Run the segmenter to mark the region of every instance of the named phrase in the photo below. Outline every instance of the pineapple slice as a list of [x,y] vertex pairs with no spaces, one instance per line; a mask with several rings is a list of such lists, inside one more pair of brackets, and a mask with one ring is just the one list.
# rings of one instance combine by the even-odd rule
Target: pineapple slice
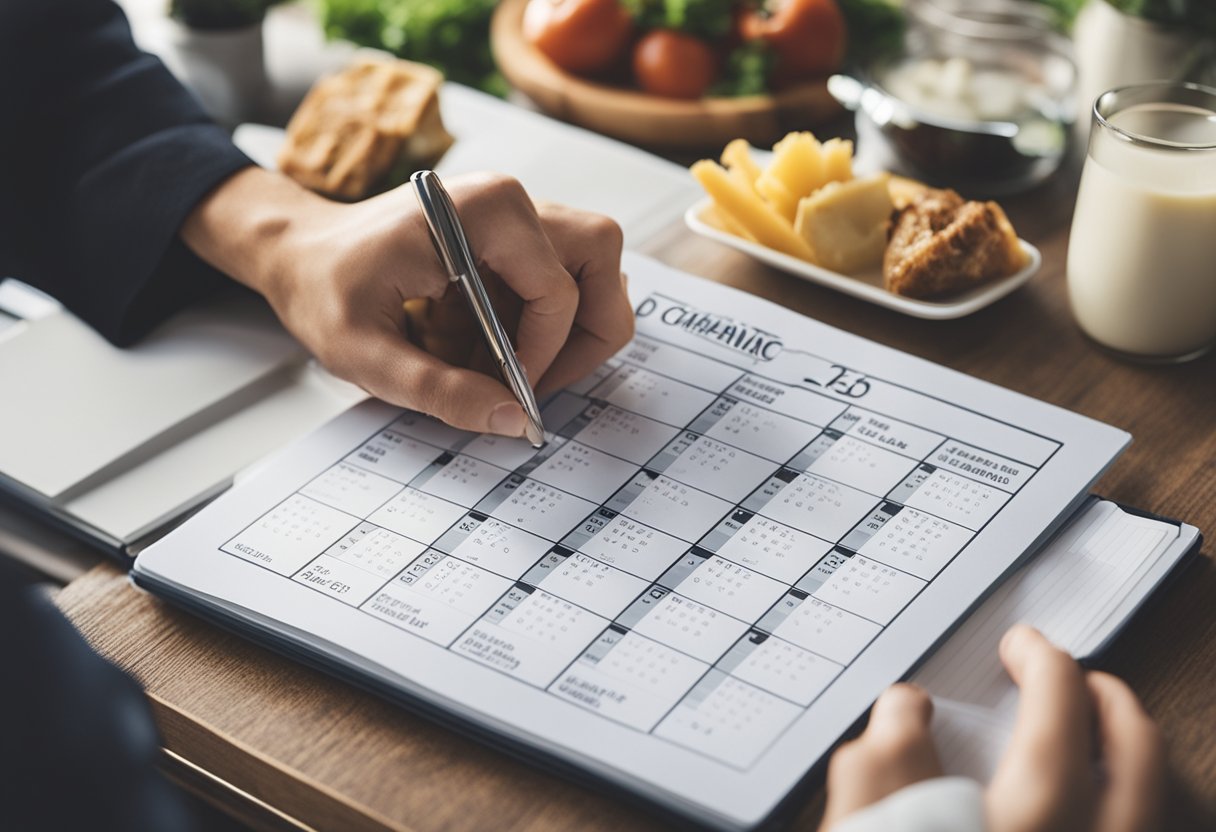
[[883,173],[861,179],[829,183],[810,196],[800,200],[795,226],[797,232],[815,253],[820,265],[841,273],[854,273],[881,263],[886,245],[887,227],[893,207],[889,186],[889,174]]
[[731,175],[747,185],[749,189],[755,190],[755,183],[763,171],[751,156],[749,143],[743,139],[736,139],[727,144],[719,161],[730,171]]
[[710,160],[702,160],[692,165],[691,172],[712,199],[718,211],[742,227],[761,244],[798,258],[815,262],[812,250],[804,238],[796,234],[791,223],[758,195],[748,189],[719,165]]
[[821,186],[833,181],[846,182],[853,179],[852,163],[853,155],[853,141],[834,138],[829,140],[822,145],[822,153],[824,165],[824,179]]
[[799,200],[809,195],[824,183],[824,163],[820,144],[810,132],[789,133],[775,145],[773,160],[756,181],[756,188],[776,209],[792,223],[795,218]]

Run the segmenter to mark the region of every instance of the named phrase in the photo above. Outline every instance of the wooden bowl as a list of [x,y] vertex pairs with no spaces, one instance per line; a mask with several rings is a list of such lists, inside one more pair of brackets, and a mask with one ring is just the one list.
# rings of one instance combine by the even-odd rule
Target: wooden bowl
[[522,35],[522,19],[527,0],[501,0],[491,22],[491,44],[496,62],[508,81],[550,115],[635,144],[674,149],[719,149],[728,141],[742,137],[754,145],[768,146],[791,130],[810,128],[838,116],[842,109],[828,93],[823,79],[805,83],[769,95],[691,100],[666,98],[585,80],[563,71],[531,44]]

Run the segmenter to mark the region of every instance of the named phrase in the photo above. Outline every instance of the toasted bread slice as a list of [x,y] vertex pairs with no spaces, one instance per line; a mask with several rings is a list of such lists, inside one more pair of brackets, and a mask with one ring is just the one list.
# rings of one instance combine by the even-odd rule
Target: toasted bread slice
[[431,167],[454,142],[442,124],[437,97],[443,76],[431,67],[400,60],[363,58],[337,74],[320,80],[309,92],[288,125],[287,140],[277,160],[281,171],[309,188],[340,199],[357,200],[374,193],[390,174],[405,164],[414,168]]

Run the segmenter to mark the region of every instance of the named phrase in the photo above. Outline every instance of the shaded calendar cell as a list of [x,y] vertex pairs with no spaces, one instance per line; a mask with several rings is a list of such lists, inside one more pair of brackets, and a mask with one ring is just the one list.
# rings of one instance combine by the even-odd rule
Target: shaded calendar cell
[[[664,585],[677,590],[686,597],[746,621],[753,621],[764,613],[787,589],[786,585],[718,556],[694,550],[683,558],[681,562],[660,579]],[[668,576],[685,563],[692,568],[679,582],[668,582]]]
[[648,582],[580,553],[574,552],[556,546],[553,551],[538,561],[524,576],[523,581],[534,586],[541,586],[546,592],[577,604],[607,618],[614,618],[647,588]]
[[662,448],[670,439],[679,433],[679,429],[616,407],[597,405],[588,411],[595,414],[586,426],[573,435],[577,441],[639,465],[643,464]]
[[518,578],[548,551],[551,545],[549,541],[518,528],[475,512],[470,512],[434,543],[435,548],[514,580]]
[[648,468],[733,502],[738,502],[767,479],[777,467],[774,463],[721,442],[686,431],[677,437],[647,464]]
[[926,580],[931,580],[972,539],[973,533],[962,527],[905,506],[868,538],[858,551],[861,555],[897,568]]
[[[690,547],[687,542],[666,534],[627,517],[602,509],[596,516],[598,523],[587,522],[588,528],[579,537],[577,549],[601,561],[652,582]],[[567,538],[568,542],[579,532]]]
[[546,400],[541,408],[542,419],[547,434],[569,440],[579,429],[586,426],[585,412],[592,406],[592,401],[585,396],[573,394],[563,389]]
[[830,543],[762,516],[739,508],[702,539],[701,546],[710,551],[714,551],[728,559],[785,584],[793,584],[821,557],[832,547]]
[[[618,622],[639,633],[711,664],[724,654],[747,628],[747,624],[717,610],[669,591],[656,601],[647,595],[618,618]],[[626,625],[638,608],[644,611],[643,617]]]
[[857,554],[841,566],[815,593],[816,597],[829,604],[884,625],[888,624],[925,586],[927,582]]
[[570,393],[578,395],[586,395],[610,376],[620,365],[620,361],[616,359],[611,359],[599,366],[585,377],[567,386],[565,390]]
[[717,397],[713,394],[684,383],[663,377],[633,366],[623,366],[593,391],[594,396],[629,411],[672,425],[684,426]]
[[[492,516],[552,541],[558,541],[596,508],[596,504],[531,479],[525,479],[521,483],[513,484],[503,498],[490,512]],[[490,504],[485,502],[478,507],[484,509]],[[497,495],[491,494],[489,500]]]
[[884,495],[916,467],[917,462],[907,457],[875,446],[849,436],[843,436],[830,444],[806,470],[814,474],[834,480],[874,495]]
[[446,454],[438,459],[436,465],[419,475],[410,485],[414,487],[462,506],[473,506],[509,474],[507,470],[462,453],[457,455]]
[[298,494],[293,494],[221,547],[223,551],[260,564],[282,575],[291,575],[359,523],[358,518]]
[[829,541],[836,541],[842,537],[873,508],[877,501],[875,497],[859,490],[809,474],[804,474],[785,485],[763,504],[761,511],[767,517]]
[[598,636],[607,625],[607,620],[546,592],[517,584],[504,595],[452,645],[452,649],[480,663],[494,668],[530,684],[545,687]]
[[783,462],[812,440],[819,431],[819,427],[791,417],[783,415],[735,397],[723,395],[690,428],[710,438],[724,442],[774,462]]
[[734,676],[804,707],[808,706],[830,684],[843,668],[838,664],[780,639],[758,631],[752,631],[733,648],[718,664],[718,668]]
[[960,475],[995,487],[1014,494],[1032,476],[1036,469],[1026,464],[953,440],[948,440],[935,451],[928,461],[936,466]]
[[708,668],[706,664],[637,634],[609,628],[548,688],[550,693],[606,717],[643,731],[649,731],[667,711],[683,697]]
[[436,459],[441,453],[440,449],[412,437],[390,430],[385,430],[370,439],[360,448],[346,457],[345,462],[374,472],[403,484],[408,483]]
[[356,607],[360,605],[385,583],[385,578],[348,563],[326,555],[321,555],[295,574],[293,580]]
[[472,439],[460,449],[461,453],[489,463],[505,470],[512,471],[526,464],[538,452],[524,439],[483,434]]
[[714,526],[731,507],[731,503],[664,476],[655,476],[651,473],[643,472],[630,484],[644,485],[627,505],[617,508],[616,496],[608,505],[636,520],[674,536],[690,542],[697,540],[709,529]]
[[366,517],[404,488],[402,484],[345,463],[337,463],[315,478],[300,490],[302,494],[334,508],[359,517]]
[[530,473],[530,477],[596,503],[601,503],[609,497],[637,471],[637,466],[575,441],[568,441],[534,470]]
[[425,545],[366,522],[361,524],[325,551],[328,556],[350,564],[379,577],[383,581],[394,576],[425,549]]
[[465,509],[455,504],[413,488],[406,488],[368,518],[371,522],[415,540],[428,544],[436,540],[463,515]]
[[470,438],[470,434],[452,427],[435,418],[414,412],[406,412],[389,426],[389,429],[412,437],[444,450],[455,450]]
[[846,411],[846,406],[828,397],[802,388],[789,386],[756,376],[749,375],[744,377],[726,390],[726,394],[742,401],[751,401],[775,412],[821,428],[826,426]]
[[972,530],[979,530],[1009,501],[1009,495],[995,488],[937,469],[904,501],[907,506],[922,510]]
[[494,603],[511,585],[510,581],[480,568],[431,550],[423,554],[400,575],[364,603],[361,609],[404,629],[439,644],[446,645],[456,638]]
[[711,670],[665,719],[654,730],[654,734],[741,769],[749,768],[760,755],[802,712],[799,707],[745,682],[726,675],[717,670]]
[[843,547],[837,546],[828,552],[814,564],[812,568],[796,583],[795,588],[812,595],[828,580],[832,577],[839,568],[849,561],[853,553]]
[[831,428],[895,452],[919,460],[929,455],[946,437],[916,426],[851,406],[848,411],[830,424]]
[[882,629],[875,623],[794,590],[758,624],[762,628],[787,641],[842,665],[848,665]]
[[742,375],[740,370],[735,367],[692,352],[686,349],[665,344],[642,335],[638,336],[617,355],[627,362],[643,366],[663,375],[684,380],[691,384],[704,389],[719,390],[731,384]]

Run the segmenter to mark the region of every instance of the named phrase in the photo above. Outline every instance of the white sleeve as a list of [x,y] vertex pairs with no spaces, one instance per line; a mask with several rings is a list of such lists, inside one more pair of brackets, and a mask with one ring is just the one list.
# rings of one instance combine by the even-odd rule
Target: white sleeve
[[908,786],[865,808],[847,816],[831,827],[830,832],[986,832],[982,787],[976,781],[963,777],[939,777]]

